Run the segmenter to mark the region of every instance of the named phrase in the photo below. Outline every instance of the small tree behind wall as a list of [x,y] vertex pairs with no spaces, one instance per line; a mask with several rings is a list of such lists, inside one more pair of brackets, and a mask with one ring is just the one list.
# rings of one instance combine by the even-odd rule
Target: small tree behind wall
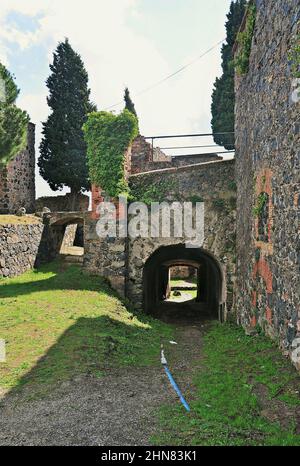
[[125,105],[125,109],[126,109],[132,113],[137,117],[137,115],[134,104],[130,96],[129,90],[126,86],[124,96]]
[[[215,81],[212,96],[211,112],[212,116],[211,124],[213,133],[234,133],[234,110],[235,102],[234,81],[233,48],[237,35],[239,29],[246,10],[247,4],[247,0],[236,0],[231,3],[229,12],[227,16],[226,29],[226,42],[223,44],[221,53],[222,57],[222,76]],[[214,139],[215,143],[223,146],[227,149],[234,149],[234,134],[215,134]]]

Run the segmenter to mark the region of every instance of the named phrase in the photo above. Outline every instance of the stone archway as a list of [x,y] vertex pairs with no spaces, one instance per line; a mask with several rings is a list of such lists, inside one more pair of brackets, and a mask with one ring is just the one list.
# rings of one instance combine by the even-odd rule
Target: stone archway
[[[144,311],[158,317],[170,316],[179,317],[204,317],[224,320],[224,316],[226,301],[226,290],[224,273],[223,268],[216,258],[210,253],[201,248],[186,248],[184,244],[179,244],[175,245],[162,246],[155,250],[145,263],[143,271],[143,305]],[[197,269],[197,295],[195,299],[182,303],[172,303],[166,302],[167,289],[169,281],[169,267],[174,266],[189,266]]]

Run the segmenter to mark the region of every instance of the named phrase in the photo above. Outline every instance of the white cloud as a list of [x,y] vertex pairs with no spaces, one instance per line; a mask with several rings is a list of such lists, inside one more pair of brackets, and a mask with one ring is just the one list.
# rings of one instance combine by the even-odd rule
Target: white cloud
[[[153,41],[135,32],[126,22],[128,14],[141,16],[143,12],[137,8],[138,0],[88,0],[81,2],[70,0],[2,0],[0,18],[0,58],[7,60],[7,47],[11,42],[23,48],[36,44],[47,45],[48,61],[52,61],[52,53],[59,41],[68,37],[73,48],[81,54],[90,78],[90,86],[92,90],[92,100],[102,109],[122,100],[124,87],[128,86],[132,96],[173,71]],[[209,130],[211,92],[213,81],[219,69],[220,54],[217,48],[208,56],[194,65],[185,72],[161,85],[154,90],[134,98],[136,107],[140,118],[141,133],[179,133],[190,131]],[[27,95],[22,92],[19,105],[27,109],[33,121],[37,123],[37,139],[40,140],[41,122],[47,117],[48,111],[45,98],[47,89],[44,93]],[[13,25],[5,25],[5,17],[11,10],[37,18],[38,27],[35,33],[17,30]],[[186,63],[193,57],[186,56]]]

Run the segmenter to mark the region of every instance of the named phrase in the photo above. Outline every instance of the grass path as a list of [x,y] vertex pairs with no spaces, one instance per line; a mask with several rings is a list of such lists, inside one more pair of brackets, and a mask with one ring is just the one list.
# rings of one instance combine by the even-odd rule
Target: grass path
[[[78,267],[72,266],[64,270],[59,263],[52,263],[37,272],[31,271],[19,277],[0,281],[0,338],[7,340],[7,363],[0,363],[0,383],[3,393],[0,409],[0,445],[145,445],[153,443],[160,445],[300,445],[300,419],[299,376],[270,340],[261,335],[254,337],[246,337],[242,329],[228,324],[222,325],[215,322],[203,322],[167,324],[128,309],[99,277],[84,276]],[[178,401],[160,365],[159,350],[163,341],[170,369],[192,408],[188,415]],[[175,340],[178,345],[172,345],[169,340]]]

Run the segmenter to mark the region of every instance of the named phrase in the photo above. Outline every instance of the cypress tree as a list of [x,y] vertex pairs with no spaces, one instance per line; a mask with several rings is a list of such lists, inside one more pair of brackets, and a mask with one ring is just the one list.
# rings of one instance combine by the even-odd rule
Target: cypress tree
[[[234,108],[235,104],[234,81],[234,68],[232,63],[233,57],[233,48],[237,34],[247,7],[247,0],[237,0],[231,2],[229,13],[227,15],[227,21],[225,25],[226,29],[226,42],[222,47],[221,53],[222,57],[222,68],[223,72],[221,77],[216,79],[212,96],[212,102],[211,107],[212,117],[211,124],[213,133],[228,132],[234,132]],[[234,149],[234,135],[229,134],[227,135],[215,135],[214,138],[215,143],[223,146],[227,149]]]
[[73,209],[77,194],[90,188],[87,164],[86,145],[83,136],[82,126],[86,122],[88,113],[95,110],[95,106],[89,101],[90,91],[88,87],[88,76],[81,58],[72,48],[67,38],[64,42],[59,43],[53,55],[53,62],[50,66],[51,73],[46,82],[49,92],[47,102],[52,111],[47,120],[43,125],[43,137],[40,147],[40,156],[38,162],[41,176],[47,181],[52,190],[59,190],[66,186],[70,187],[73,198]]

